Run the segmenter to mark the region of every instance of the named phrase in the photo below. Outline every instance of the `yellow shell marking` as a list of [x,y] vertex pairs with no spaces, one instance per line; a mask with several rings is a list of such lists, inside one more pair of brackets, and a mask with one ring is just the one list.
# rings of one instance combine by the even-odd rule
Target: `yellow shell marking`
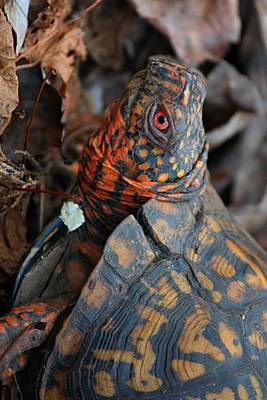
[[109,398],[114,396],[115,392],[115,387],[110,374],[104,371],[100,371],[95,374],[95,382],[96,380],[95,387],[95,391],[97,395]]
[[79,353],[81,347],[84,339],[84,335],[80,332],[77,330],[72,329],[74,330],[69,330],[68,334],[62,338],[61,335],[58,336],[56,341],[58,350],[59,353],[65,357],[67,357],[73,354],[78,353]]
[[197,275],[197,277],[201,284],[208,290],[212,290],[213,288],[213,282],[202,272],[198,272]]
[[266,346],[264,339],[261,334],[257,331],[255,330],[248,338],[249,342],[260,350],[262,350],[267,347]]
[[198,262],[200,258],[201,257],[197,254],[195,249],[193,248],[186,250],[186,255],[189,260],[193,262]]
[[211,261],[214,272],[219,276],[223,277],[224,278],[230,278],[236,275],[236,271],[233,265],[230,264],[223,256],[217,255],[215,257],[214,255]]
[[[155,288],[153,287],[147,282],[143,279],[142,278],[142,282],[144,285],[149,291],[152,296],[152,301],[159,306],[169,309],[171,309],[175,307],[177,303],[178,299],[178,293],[172,288],[170,286],[166,278],[164,277],[163,277],[159,279]],[[158,299],[159,296],[162,299]]]
[[188,281],[185,276],[181,273],[177,273],[176,271],[171,271],[172,278],[173,278],[175,283],[178,287],[182,293],[189,294],[191,291],[191,287]]
[[225,360],[225,356],[221,350],[204,337],[203,332],[208,325],[211,319],[211,315],[199,305],[196,308],[196,312],[188,316],[186,319],[183,332],[178,344],[179,349],[185,353],[196,353],[207,354],[215,360],[221,362]]
[[219,327],[219,334],[222,341],[224,345],[232,356],[235,357],[241,357],[242,353],[242,348],[238,337],[235,331],[231,328],[227,326],[224,322],[220,322]]
[[174,359],[171,364],[172,368],[174,369],[178,376],[180,380],[184,382],[198,377],[204,374],[205,372],[205,366],[200,363],[185,360],[175,359]]
[[83,291],[83,299],[85,303],[89,306],[93,308],[100,309],[107,299],[110,293],[108,288],[109,287],[105,286],[104,282],[99,279],[98,278],[95,282],[94,286],[91,290]]
[[200,231],[198,235],[198,240],[204,245],[209,245],[213,244],[215,239],[214,236],[209,230],[206,226],[203,226]]
[[214,393],[210,393],[206,395],[206,400],[235,400],[235,396],[233,392],[230,388],[225,388],[220,392]]
[[228,285],[228,287],[226,291],[227,297],[232,301],[236,303],[238,303],[242,302],[245,296],[246,292],[246,287],[244,283],[241,281],[237,280],[232,282]]
[[47,389],[46,387],[41,388],[40,391],[40,399],[44,400],[64,400],[66,399],[65,392],[65,383],[66,375],[64,371],[60,371],[54,374],[54,378],[56,383],[55,387]]
[[186,400],[201,400],[201,398],[199,397],[188,396],[187,395]]
[[249,281],[251,286],[256,289],[267,289],[267,281],[266,277],[263,272],[258,265],[251,261],[238,245],[237,245],[232,241],[228,238],[226,241],[229,249],[233,254],[248,265],[253,270],[255,274],[255,278],[253,279],[251,278],[251,274],[248,274],[247,279],[247,281]]
[[261,400],[265,399],[263,397],[262,389],[261,391],[260,385],[257,379],[254,375],[251,375],[250,378],[251,382],[256,394],[255,400]]
[[241,384],[240,383],[237,387],[239,398],[240,396],[240,400],[249,400],[248,394],[246,388]]
[[217,221],[212,217],[210,216],[208,217],[207,218],[207,222],[209,226],[210,229],[215,233],[217,233],[221,231],[221,228]]
[[212,298],[214,302],[215,303],[219,303],[222,299],[222,294],[218,291],[213,291],[212,294]]
[[163,164],[163,160],[160,158],[159,157],[156,161],[157,166],[161,166]]
[[262,315],[262,322],[264,331],[267,332],[267,312],[264,312]]
[[[133,378],[126,383],[136,391],[141,392],[152,392],[158,390],[162,384],[161,379],[153,376],[150,372],[156,359],[155,353],[154,353],[150,342],[150,338],[157,334],[163,324],[167,323],[167,318],[162,314],[149,307],[138,306],[137,310],[141,320],[143,321],[142,324],[136,326],[130,335],[132,339],[133,345],[135,347],[135,351],[112,350],[99,349],[94,351],[94,356],[98,359],[107,361],[112,360],[119,362],[126,362],[132,364],[133,370]],[[136,353],[141,354],[140,358],[136,359]]]
[[126,269],[130,267],[133,262],[135,262],[137,255],[135,251],[134,247],[131,243],[124,239],[118,241],[116,237],[115,240],[112,236],[109,240],[109,245],[117,256],[120,267]]

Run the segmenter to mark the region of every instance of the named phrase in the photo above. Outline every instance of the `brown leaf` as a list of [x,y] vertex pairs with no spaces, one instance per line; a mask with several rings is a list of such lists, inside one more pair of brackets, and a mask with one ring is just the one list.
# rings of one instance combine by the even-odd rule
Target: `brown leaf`
[[13,40],[12,31],[11,27],[1,9],[0,11],[0,135],[2,134],[5,128],[8,124],[10,120],[12,112],[16,107],[18,103],[18,80],[16,75],[14,45]]
[[147,19],[158,29],[168,37],[177,55],[181,57],[185,62],[192,64],[198,64],[208,59],[215,59],[224,55],[230,43],[235,42],[239,39],[240,27],[240,22],[238,14],[238,1],[236,0],[175,0],[131,0],[135,6],[139,14]]
[[265,191],[265,192],[260,202],[256,204],[252,204],[244,206],[234,207],[231,208],[231,211],[239,223],[259,241],[262,246],[267,250],[267,189],[267,185]]
[[240,48],[240,59],[244,69],[251,78],[257,85],[266,100],[267,98],[267,51],[266,53],[267,46],[267,42],[266,21],[267,16],[266,1],[261,0],[254,2],[248,1],[240,4],[246,8],[246,19],[247,19]]
[[17,271],[17,269],[22,258],[25,254],[28,249],[29,245],[26,239],[26,230],[25,221],[19,207],[9,208],[5,213],[0,216],[0,268],[7,276],[12,277]]
[[58,73],[65,84],[69,81],[74,68],[76,59],[84,59],[86,55],[86,49],[83,40],[83,33],[81,29],[79,20],[73,20],[70,22],[65,22],[66,17],[69,15],[72,9],[72,4],[71,0],[48,0],[48,8],[39,14],[37,19],[32,24],[28,31],[25,42],[25,48],[20,58],[24,57],[34,64],[40,63],[49,70],[54,70]]
[[[139,34],[140,36],[140,21],[137,17],[134,11],[127,2],[119,2],[116,0],[109,0],[108,2],[104,2],[91,13],[88,16],[88,24],[86,27],[86,33],[85,37],[86,45],[92,58],[100,65],[106,68],[111,68],[114,70],[118,70],[122,67],[124,59],[124,51],[130,40],[134,41]],[[131,43],[130,47],[133,47]]]
[[248,112],[255,114],[263,112],[263,100],[254,82],[246,76],[237,71],[232,65],[225,61],[223,61],[215,66],[208,76],[207,89],[207,97],[204,104],[204,120],[206,129],[208,130],[216,128],[227,121],[233,116],[235,112],[241,111]]
[[[62,133],[62,124],[60,123],[61,115],[61,99],[56,90],[51,86],[46,84],[42,93],[40,100],[38,104],[38,108],[34,114],[32,123],[27,142],[27,150],[37,159],[40,164],[43,164],[43,159],[48,156],[51,147],[59,147]],[[10,123],[5,132],[2,138],[2,145],[4,153],[14,162],[18,162],[22,159],[21,155],[13,154],[16,149],[23,149],[24,146],[25,136],[30,119],[34,109],[35,103],[40,91],[43,81],[42,75],[39,67],[28,69],[23,69],[18,71],[19,85],[19,106],[13,114]]]
[[267,49],[267,8],[267,4],[266,0],[257,0],[255,1],[255,5],[258,15],[259,23],[263,41],[265,46],[265,49]]
[[208,140],[210,147],[211,151],[219,147],[228,140],[233,137],[248,126],[252,122],[253,118],[253,114],[246,112],[236,112],[227,122],[219,127],[209,131],[208,136]]
[[83,42],[83,34],[81,30],[77,21],[74,21],[70,24],[66,24],[54,38],[52,42],[46,47],[46,51],[41,50],[40,59],[44,67],[48,69],[57,71],[60,75],[64,83],[68,82],[71,76],[75,66],[75,62],[76,58],[85,59],[86,54],[86,50],[85,46]]

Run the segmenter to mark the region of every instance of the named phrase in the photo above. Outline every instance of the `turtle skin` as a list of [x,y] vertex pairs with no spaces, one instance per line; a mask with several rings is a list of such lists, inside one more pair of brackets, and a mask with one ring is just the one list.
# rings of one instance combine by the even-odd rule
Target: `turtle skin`
[[101,259],[86,283],[74,308],[56,339],[54,348],[40,377],[40,399],[165,399],[198,400],[258,400],[267,398],[267,282],[266,275],[267,257],[265,253],[241,227],[233,220],[209,183],[204,193],[190,201],[169,203],[152,199],[141,208],[137,219],[130,215],[116,228],[107,241]]

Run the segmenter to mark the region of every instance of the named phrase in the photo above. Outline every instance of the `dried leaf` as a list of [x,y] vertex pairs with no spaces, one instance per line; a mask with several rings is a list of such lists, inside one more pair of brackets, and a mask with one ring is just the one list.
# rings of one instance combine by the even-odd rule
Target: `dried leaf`
[[252,113],[242,112],[236,112],[227,122],[219,127],[209,131],[208,136],[208,141],[210,145],[210,150],[213,150],[219,147],[228,140],[235,136],[238,133],[247,127],[248,127],[254,117]]
[[25,49],[21,56],[25,57],[32,63],[41,63],[43,67],[49,70],[54,70],[58,73],[65,84],[68,83],[75,66],[76,59],[84,59],[86,55],[86,49],[83,40],[83,33],[80,27],[80,21],[76,20],[69,22],[65,22],[66,17],[70,14],[72,8],[72,4],[70,0],[48,0],[49,7],[45,11],[41,12],[28,31],[25,42]]
[[30,0],[7,0],[4,5],[4,10],[8,20],[16,34],[16,54],[18,54],[22,47],[25,37],[28,25],[28,12],[29,8]]
[[168,37],[177,55],[181,57],[185,62],[192,64],[198,64],[208,59],[216,59],[223,56],[228,48],[229,43],[235,42],[239,39],[240,29],[240,22],[238,14],[238,0],[179,0],[145,0],[131,0],[135,6],[139,14],[147,19],[158,29]]
[[247,18],[247,22],[244,30],[243,39],[240,48],[240,59],[246,72],[256,84],[266,100],[267,98],[267,42],[265,21],[266,19],[266,2],[265,0],[253,2],[247,0],[246,6]]
[[234,172],[234,179],[231,200],[234,205],[243,205],[257,203],[263,195],[267,182],[266,166],[267,158],[265,153],[266,133],[266,120],[264,116],[254,119],[250,125],[246,129],[240,138],[239,150],[236,154],[238,161],[238,165]]
[[86,50],[85,46],[83,42],[83,34],[81,30],[77,21],[73,21],[72,23],[65,26],[54,38],[53,43],[51,42],[46,51],[41,50],[40,59],[42,63],[43,67],[57,71],[60,75],[64,82],[67,84],[73,72],[75,65],[76,58],[85,59],[86,54]]
[[263,41],[264,41],[265,49],[267,49],[267,1],[265,0],[256,0],[255,2],[255,6],[258,14],[258,18],[259,20],[262,37]]
[[26,253],[28,249],[29,245],[26,239],[26,229],[25,220],[21,212],[19,206],[15,208],[9,208],[5,213],[1,215],[0,220],[0,269],[11,278],[17,271],[19,264]]
[[[14,150],[24,148],[25,135],[34,107],[37,98],[43,81],[39,66],[35,68],[18,70],[19,86],[19,106],[13,114],[9,125],[6,129],[2,139],[2,146],[4,152],[10,160],[17,163],[22,159],[21,155],[14,154]],[[61,114],[61,99],[56,90],[49,85],[45,85],[37,110],[34,116],[27,142],[27,150],[37,159],[39,163],[42,163],[44,158],[48,156],[50,147],[59,147],[62,133],[62,126],[60,122]]]
[[209,73],[207,87],[207,97],[204,106],[204,120],[206,129],[208,130],[216,128],[227,121],[233,116],[235,112],[242,111],[252,113],[262,113],[263,109],[263,100],[254,82],[246,76],[237,71],[234,67],[225,61],[222,61]]
[[108,2],[104,2],[92,13],[88,14],[88,24],[86,27],[86,31],[85,42],[91,56],[98,64],[106,68],[111,68],[114,70],[120,70],[123,64],[125,49],[133,46],[129,42],[133,42],[140,33],[140,21],[137,17],[134,11],[127,2],[119,2],[116,0],[109,0]]
[[267,250],[267,228],[266,230],[267,224],[267,186],[265,192],[261,200],[258,204],[252,204],[241,207],[231,207],[231,211],[237,220],[245,229],[256,237],[261,243],[263,247]]
[[18,81],[16,73],[15,64],[15,60],[14,45],[13,40],[12,31],[11,27],[1,9],[0,11],[0,135],[2,134],[5,128],[8,124],[10,120],[12,112],[16,107],[18,103]]

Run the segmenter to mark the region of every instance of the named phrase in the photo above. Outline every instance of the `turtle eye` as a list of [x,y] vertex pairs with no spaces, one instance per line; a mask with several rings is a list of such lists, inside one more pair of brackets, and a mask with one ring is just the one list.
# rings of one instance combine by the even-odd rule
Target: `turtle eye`
[[148,126],[147,133],[151,139],[155,144],[165,146],[169,145],[173,135],[173,129],[172,116],[166,104],[153,104],[150,108],[148,112]]
[[153,123],[156,129],[157,129],[160,131],[164,131],[168,129],[169,125],[169,121],[167,113],[163,111],[156,111],[153,117]]

